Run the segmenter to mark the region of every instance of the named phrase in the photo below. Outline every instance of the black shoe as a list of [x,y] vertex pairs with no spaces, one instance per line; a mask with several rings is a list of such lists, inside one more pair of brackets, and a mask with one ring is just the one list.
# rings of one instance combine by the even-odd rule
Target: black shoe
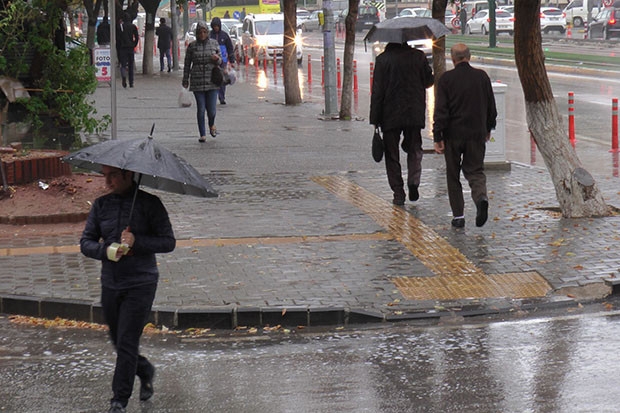
[[122,84],[123,88],[126,88],[127,86],[127,82],[125,77],[123,77],[122,80]]
[[409,192],[409,200],[413,202],[413,201],[417,201],[419,198],[419,196],[418,185],[413,184],[408,186]]
[[488,218],[488,200],[485,196],[484,198],[480,199],[476,206],[477,206],[476,225],[478,227],[482,227],[486,222]]
[[221,100],[220,103],[222,105],[226,105],[226,101],[225,100]]
[[149,371],[145,377],[140,379],[141,383],[140,392],[139,396],[141,401],[145,401],[149,399],[153,396],[154,391],[153,386],[153,379],[155,375],[155,367],[151,364],[149,364]]
[[115,402],[117,401],[113,402],[112,402],[109,411],[108,409],[108,413],[124,413],[127,411],[126,410],[122,405],[120,402]]
[[133,88],[135,86],[132,84],[130,84],[130,88]]
[[171,72],[171,68],[169,64],[168,67],[168,71],[167,69],[168,73]]
[[465,219],[463,218],[455,218],[451,220],[451,225],[456,228],[463,228],[465,225]]

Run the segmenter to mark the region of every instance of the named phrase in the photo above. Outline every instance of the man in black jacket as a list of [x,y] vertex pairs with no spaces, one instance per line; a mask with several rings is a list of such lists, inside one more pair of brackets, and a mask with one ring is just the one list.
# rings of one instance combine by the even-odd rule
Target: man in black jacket
[[496,127],[497,110],[491,82],[485,71],[469,66],[470,50],[465,44],[459,43],[452,47],[451,56],[455,68],[444,73],[436,87],[436,94],[433,131],[435,152],[445,154],[448,195],[453,215],[452,226],[459,228],[465,226],[464,209],[464,202],[460,177],[461,169],[471,188],[471,196],[477,207],[476,226],[482,227],[488,219],[488,202],[484,164],[486,143],[490,138],[490,131]]
[[369,122],[382,130],[385,150],[385,160],[388,182],[394,194],[393,205],[404,205],[406,197],[400,162],[399,144],[401,132],[404,136],[401,147],[407,154],[409,201],[419,200],[419,187],[421,175],[421,165],[423,153],[422,146],[421,129],[425,127],[426,111],[426,89],[433,85],[434,79],[430,66],[424,53],[406,44],[388,43],[384,52],[377,57],[374,71]]
[[167,61],[167,71],[170,72],[171,70],[171,53],[172,31],[170,27],[166,25],[166,20],[162,17],[160,20],[160,25],[156,30],[156,34],[158,37],[157,47],[158,47],[160,54],[160,71],[164,71],[164,56]]
[[[211,27],[210,38],[215,39],[219,44],[222,57],[222,61],[221,66],[224,71],[228,70],[228,64],[234,65],[235,61],[234,47],[229,35],[221,29],[222,24],[220,17],[214,17],[211,22]],[[224,84],[219,88],[218,97],[221,104],[225,106],[226,102],[225,94],[226,90],[226,84]]]
[[125,12],[117,27],[116,46],[119,60],[123,87],[127,88],[127,75],[129,78],[129,83],[130,87],[134,87],[134,71],[135,61],[134,50],[139,42],[139,36],[137,27],[132,23],[130,15]]
[[159,198],[139,189],[133,203],[136,185],[133,181],[133,172],[103,165],[102,171],[111,192],[95,200],[88,217],[80,242],[81,251],[85,256],[101,261],[101,303],[104,317],[109,327],[109,334],[117,352],[116,365],[112,383],[113,396],[109,412],[124,413],[133,389],[135,376],[141,379],[140,400],[148,400],[153,394],[153,379],[156,369],[146,358],[139,354],[139,344],[143,329],[147,322],[155,295],[159,276],[155,254],[170,252],[175,248],[176,242],[167,212]]

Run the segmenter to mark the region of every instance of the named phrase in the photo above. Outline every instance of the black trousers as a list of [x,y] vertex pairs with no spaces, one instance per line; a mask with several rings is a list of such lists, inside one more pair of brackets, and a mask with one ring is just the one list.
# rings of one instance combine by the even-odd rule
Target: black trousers
[[122,78],[129,77],[129,84],[132,85],[134,84],[134,77],[135,57],[133,48],[118,48],[119,56],[120,69]]
[[486,142],[484,138],[478,139],[457,139],[449,139],[445,141],[445,153],[447,181],[447,185],[449,200],[452,211],[454,217],[460,217],[464,215],[464,200],[460,178],[460,174],[461,170],[471,189],[471,195],[474,202],[478,202],[481,198],[487,196],[486,177],[484,173],[484,161],[486,146]]
[[407,168],[408,172],[407,185],[419,185],[421,177],[421,165],[423,153],[422,147],[421,128],[413,127],[412,128],[396,129],[392,129],[383,131],[386,171],[389,185],[396,196],[404,198],[404,185],[400,160],[400,154],[399,147],[401,131],[403,135],[402,148],[407,154]]
[[115,370],[112,384],[113,396],[112,401],[117,401],[126,406],[133,390],[135,376],[145,378],[151,370],[150,362],[144,357],[139,354],[139,346],[140,338],[149,316],[156,291],[157,284],[156,283],[125,290],[113,290],[102,286],[102,296],[101,300],[104,316],[110,330],[110,337],[116,349],[117,355]]

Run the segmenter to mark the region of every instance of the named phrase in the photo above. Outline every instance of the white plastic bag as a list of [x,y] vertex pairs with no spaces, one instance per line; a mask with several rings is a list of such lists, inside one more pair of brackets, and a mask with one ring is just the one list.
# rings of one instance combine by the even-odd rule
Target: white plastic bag
[[233,85],[236,81],[236,76],[237,78],[236,72],[232,66],[229,66],[227,70],[226,77],[227,78],[226,83],[228,85]]
[[182,88],[179,94],[178,99],[179,107],[190,107],[192,104],[192,94],[189,90],[188,88]]

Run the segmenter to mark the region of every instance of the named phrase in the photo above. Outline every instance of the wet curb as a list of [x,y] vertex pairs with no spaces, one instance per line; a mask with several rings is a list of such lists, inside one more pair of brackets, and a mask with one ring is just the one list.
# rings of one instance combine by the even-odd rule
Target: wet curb
[[[244,327],[262,327],[275,326],[298,327],[341,326],[416,321],[432,324],[448,319],[470,318],[484,316],[497,316],[562,308],[578,308],[580,304],[578,300],[564,295],[537,299],[488,299],[486,303],[475,302],[464,300],[451,306],[431,307],[405,311],[394,310],[387,314],[372,310],[337,307],[313,307],[309,306],[289,307],[247,307],[237,306],[209,307],[192,309],[186,308],[170,308],[154,306],[148,321],[153,324],[175,330],[182,330],[190,328],[233,329]],[[6,314],[51,319],[62,318],[100,324],[105,324],[101,304],[83,300],[61,299],[14,295],[0,296],[0,314]]]
[[0,224],[9,225],[24,225],[47,224],[72,223],[84,222],[87,219],[89,212],[83,212],[81,213],[67,213],[31,216],[0,216]]

